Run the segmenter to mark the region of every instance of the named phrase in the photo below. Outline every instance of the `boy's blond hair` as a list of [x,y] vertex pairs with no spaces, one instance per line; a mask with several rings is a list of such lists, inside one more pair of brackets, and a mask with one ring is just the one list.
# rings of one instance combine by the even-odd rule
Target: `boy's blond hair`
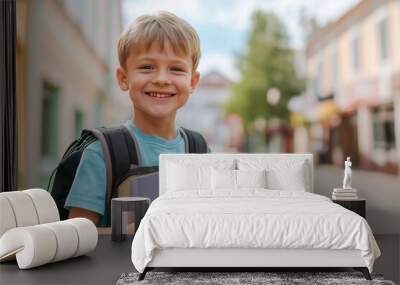
[[118,54],[120,66],[124,68],[130,52],[135,51],[141,48],[149,49],[153,43],[158,43],[163,51],[165,44],[169,43],[175,53],[179,54],[188,55],[191,57],[193,66],[193,73],[197,69],[201,53],[200,48],[200,40],[197,33],[191,25],[184,20],[171,13],[165,11],[161,11],[155,15],[144,15],[137,18],[136,21],[129,25],[122,34],[118,43]]

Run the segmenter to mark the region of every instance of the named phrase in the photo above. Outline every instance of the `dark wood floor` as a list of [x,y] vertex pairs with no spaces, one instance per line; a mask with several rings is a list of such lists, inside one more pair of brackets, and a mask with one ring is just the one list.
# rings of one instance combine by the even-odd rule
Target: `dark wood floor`
[[[100,235],[99,240],[99,245],[94,252],[90,253],[88,256],[84,256],[27,270],[19,270],[15,261],[0,264],[0,284],[62,284],[115,284],[122,273],[135,271],[130,258],[131,239],[118,243],[111,242],[110,236]],[[399,259],[400,251],[399,247],[400,239],[398,235],[377,235],[376,239],[382,252],[382,256],[376,261],[375,265],[374,272],[383,274],[385,278],[398,284],[400,268]]]
[[379,273],[384,275],[385,279],[391,280],[398,285],[400,282],[400,235],[383,235],[379,234],[375,236],[376,240],[380,248],[381,252],[381,256],[376,261],[374,267],[374,272]]

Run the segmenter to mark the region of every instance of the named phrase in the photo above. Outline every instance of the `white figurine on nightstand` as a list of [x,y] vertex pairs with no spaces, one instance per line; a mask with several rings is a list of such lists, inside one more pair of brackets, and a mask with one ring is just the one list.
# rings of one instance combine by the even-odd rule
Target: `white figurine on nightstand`
[[351,185],[351,181],[352,169],[351,171],[352,162],[350,161],[350,157],[347,157],[347,161],[346,159],[345,164],[344,176],[343,183],[343,189],[352,189]]
[[337,200],[353,200],[358,199],[358,193],[357,189],[353,188],[352,189],[351,183],[352,177],[352,169],[351,171],[352,162],[350,161],[350,157],[347,157],[347,160],[344,162],[345,166],[343,182],[342,188],[334,188],[332,195],[332,199]]

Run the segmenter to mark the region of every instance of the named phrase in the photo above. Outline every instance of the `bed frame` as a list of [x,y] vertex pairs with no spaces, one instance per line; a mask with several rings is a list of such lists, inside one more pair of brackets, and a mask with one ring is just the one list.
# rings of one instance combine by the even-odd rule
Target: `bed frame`
[[[155,250],[152,261],[148,264],[143,273],[139,274],[139,280],[143,280],[147,272],[156,268],[229,268],[235,271],[244,271],[256,268],[260,269],[271,268],[309,268],[338,268],[349,267],[362,272],[367,281],[372,279],[359,250],[340,250],[318,249],[252,249],[228,248],[218,249],[212,248],[208,249],[186,248],[170,248],[170,249]],[[309,183],[306,191],[313,192],[313,159],[312,154],[191,154],[193,158],[212,160],[212,159],[249,157],[271,159],[303,159],[307,161],[309,170],[307,174]],[[166,169],[167,161],[182,159],[184,154],[162,154],[160,157],[160,194],[165,193]]]
[[291,249],[239,249],[235,248],[219,249],[214,249],[170,248],[172,249],[156,250],[152,260],[140,275],[139,280],[143,279],[148,271],[158,268],[231,268],[235,271],[242,271],[267,268],[296,268],[326,268],[349,267],[362,272],[367,281],[372,279],[359,250]]

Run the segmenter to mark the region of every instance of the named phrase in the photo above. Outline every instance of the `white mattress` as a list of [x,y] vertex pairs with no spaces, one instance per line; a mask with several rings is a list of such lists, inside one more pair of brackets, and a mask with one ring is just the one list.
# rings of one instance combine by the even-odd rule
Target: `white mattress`
[[134,238],[132,245],[132,261],[137,271],[142,272],[152,259],[156,249],[180,248],[228,248],[281,249],[334,249],[359,250],[367,267],[372,271],[374,260],[381,254],[366,220],[354,213],[332,202],[328,198],[312,193],[293,191],[278,191],[255,189],[249,189],[228,193],[221,193],[221,197],[209,196],[199,196],[198,190],[166,193],[154,201],[143,219]]

